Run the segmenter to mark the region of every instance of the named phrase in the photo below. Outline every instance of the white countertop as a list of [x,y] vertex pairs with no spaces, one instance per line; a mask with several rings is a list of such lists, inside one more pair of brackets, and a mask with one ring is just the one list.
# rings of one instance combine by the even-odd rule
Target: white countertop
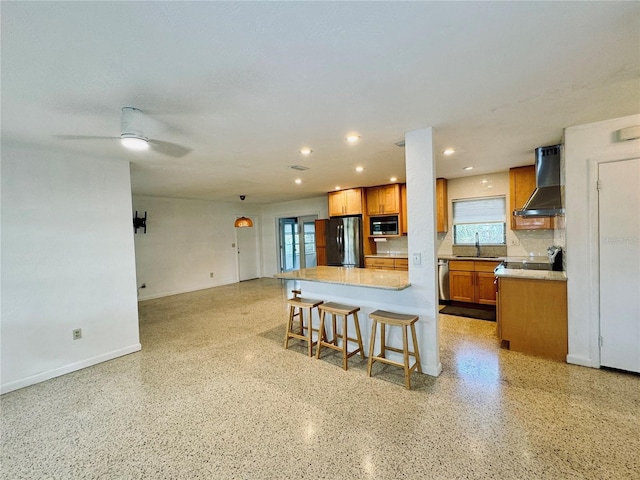
[[408,280],[408,272],[397,270],[383,270],[360,268],[352,268],[321,266],[304,269],[273,275],[277,278],[291,280],[302,280],[314,282],[339,284],[390,290],[402,290],[407,288],[411,285]]
[[466,256],[444,255],[438,255],[438,259],[453,260],[465,260],[486,261],[490,261],[501,262],[508,258],[503,256],[499,257],[486,257]]
[[495,273],[496,277],[503,278],[514,278],[535,279],[542,280],[563,281],[567,281],[567,277],[566,272],[560,271],[536,270],[518,269],[496,268]]
[[371,255],[365,255],[365,258],[390,258],[397,259],[395,258],[404,259],[408,259],[408,254],[373,254]]

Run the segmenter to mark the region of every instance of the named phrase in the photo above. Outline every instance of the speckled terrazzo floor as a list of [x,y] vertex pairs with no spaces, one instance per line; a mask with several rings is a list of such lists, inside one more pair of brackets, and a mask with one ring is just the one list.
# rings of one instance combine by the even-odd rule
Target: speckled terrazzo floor
[[404,390],[401,369],[380,365],[374,378],[366,377],[366,362],[353,356],[348,372],[341,370],[337,351],[325,354],[319,361],[306,357],[302,344],[283,350],[285,318],[283,300],[286,293],[278,280],[263,279],[140,303],[140,322],[143,351],[4,395],[0,399],[2,425],[0,479],[444,479],[640,479],[640,376],[583,368],[498,349],[494,323],[441,315],[442,371],[441,377],[413,376],[413,391]]

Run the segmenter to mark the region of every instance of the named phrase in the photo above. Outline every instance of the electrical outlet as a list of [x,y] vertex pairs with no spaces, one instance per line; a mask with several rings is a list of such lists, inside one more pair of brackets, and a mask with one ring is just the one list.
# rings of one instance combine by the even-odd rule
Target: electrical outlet
[[73,335],[73,340],[77,340],[82,338],[82,332],[81,328],[77,328],[79,329],[74,329],[72,333]]
[[210,272],[210,278],[213,278],[214,277],[214,273],[212,272]]
[[412,255],[412,259],[413,265],[421,265],[421,253],[413,253]]

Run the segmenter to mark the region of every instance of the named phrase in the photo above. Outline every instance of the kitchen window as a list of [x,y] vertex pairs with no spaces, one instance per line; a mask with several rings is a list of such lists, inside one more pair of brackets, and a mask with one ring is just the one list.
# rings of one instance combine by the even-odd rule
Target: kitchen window
[[476,241],[476,233],[481,245],[506,245],[506,196],[496,196],[473,199],[453,200],[453,245],[474,245]]

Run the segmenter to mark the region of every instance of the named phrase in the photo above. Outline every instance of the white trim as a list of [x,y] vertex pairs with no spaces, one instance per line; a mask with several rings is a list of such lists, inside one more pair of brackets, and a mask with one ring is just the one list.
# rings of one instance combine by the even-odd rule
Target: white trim
[[235,282],[223,283],[210,284],[208,285],[185,289],[175,290],[164,292],[147,296],[142,296],[138,298],[138,302],[160,298],[187,293],[203,290],[209,289],[221,286],[237,283],[237,281],[233,281]]
[[4,384],[0,385],[0,394],[3,394],[48,380],[60,376],[88,367],[110,360],[142,350],[141,344],[137,343],[128,347],[89,358],[76,363],[69,364],[61,367]]
[[599,368],[600,366],[594,363],[592,359],[584,357],[577,355],[567,355],[566,359],[567,363],[586,367]]

